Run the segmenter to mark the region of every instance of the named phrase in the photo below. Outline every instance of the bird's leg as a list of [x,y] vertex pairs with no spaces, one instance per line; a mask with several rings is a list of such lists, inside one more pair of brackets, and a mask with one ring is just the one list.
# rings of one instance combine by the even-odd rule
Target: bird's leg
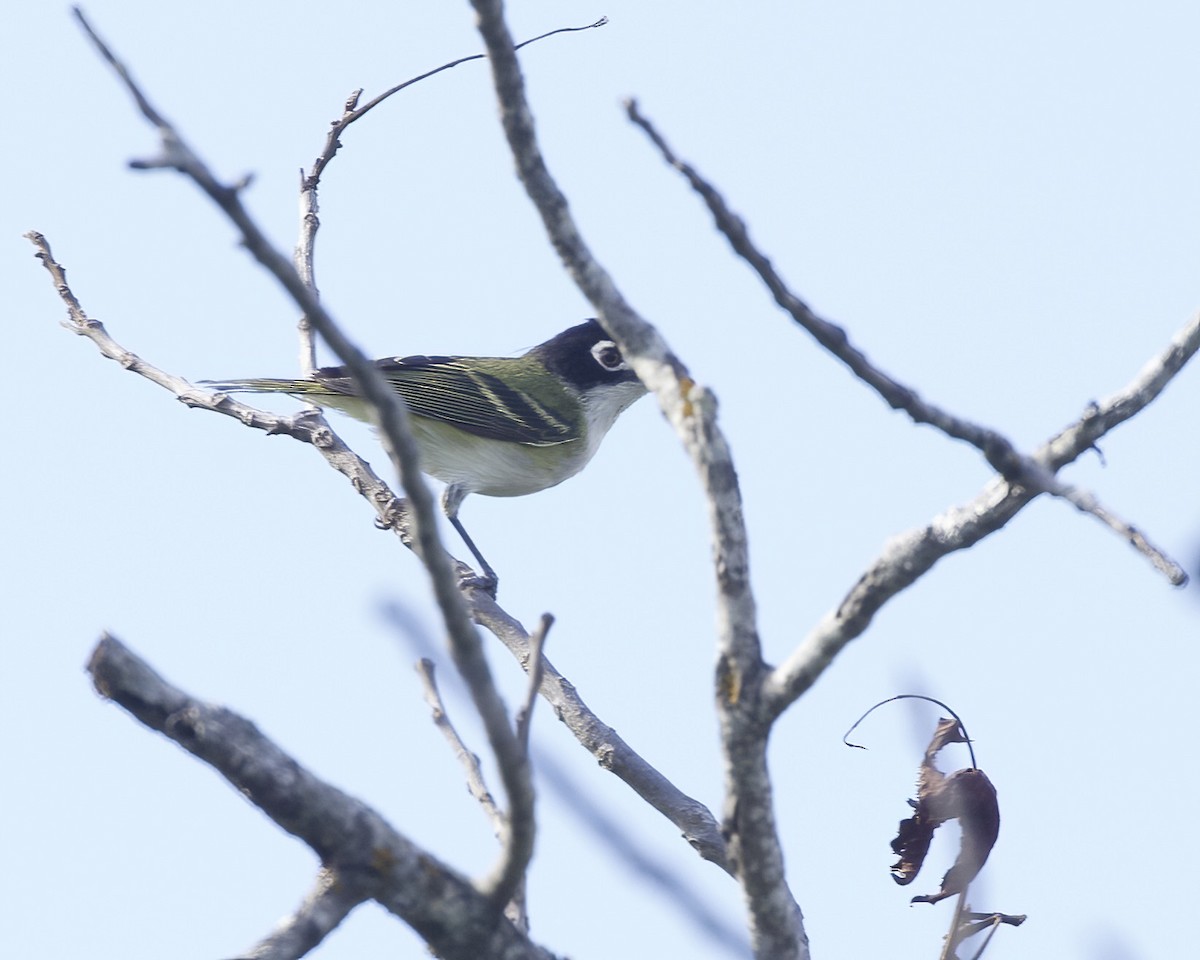
[[441,499],[443,509],[447,517],[480,567],[482,586],[494,595],[498,586],[498,576],[480,552],[458,517],[458,510],[468,491],[456,484],[450,484],[444,490]]
[[498,577],[476,546],[459,519],[455,516],[448,518],[479,565],[482,573],[482,578],[491,588],[493,593],[498,585]]

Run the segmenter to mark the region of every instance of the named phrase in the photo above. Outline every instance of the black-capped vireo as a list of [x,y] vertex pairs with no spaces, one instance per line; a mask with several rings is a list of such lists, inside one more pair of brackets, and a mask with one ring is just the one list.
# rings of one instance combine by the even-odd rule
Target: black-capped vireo
[[[479,564],[484,577],[495,583],[497,577],[457,518],[464,497],[473,493],[501,497],[529,495],[555,485],[578,473],[588,463],[618,416],[647,391],[595,319],[574,326],[518,357],[413,356],[381,359],[375,364],[408,407],[423,471],[447,484],[440,501],[447,516]],[[258,379],[201,382],[222,392],[284,393],[370,421],[369,411],[343,367],[318,368],[308,379]]]

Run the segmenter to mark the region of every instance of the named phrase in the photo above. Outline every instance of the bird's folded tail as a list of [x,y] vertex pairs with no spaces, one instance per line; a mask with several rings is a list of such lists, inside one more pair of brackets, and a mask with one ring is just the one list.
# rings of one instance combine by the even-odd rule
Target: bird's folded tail
[[220,392],[281,393],[295,395],[328,396],[334,393],[325,385],[315,380],[297,380],[259,378],[255,379],[231,380],[200,380],[196,384]]

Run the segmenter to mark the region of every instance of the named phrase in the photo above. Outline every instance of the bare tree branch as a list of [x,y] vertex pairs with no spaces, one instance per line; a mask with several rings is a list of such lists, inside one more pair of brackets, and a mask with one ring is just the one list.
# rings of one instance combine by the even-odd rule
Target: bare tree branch
[[501,111],[501,120],[522,182],[540,214],[550,239],[571,276],[596,309],[601,320],[643,382],[657,394],[661,406],[690,454],[706,494],[718,592],[718,664],[717,703],[725,762],[726,826],[735,855],[731,857],[748,906],[753,947],[757,956],[785,960],[809,955],[801,913],[787,887],[767,771],[766,744],[769,726],[764,720],[760,691],[765,672],[758,635],[741,498],[728,445],[716,421],[716,402],[710,392],[696,384],[658,335],[626,302],[610,276],[591,254],[569,212],[567,202],[545,165],[537,141],[520,70],[499,0],[471,0],[488,52]]
[[250,721],[227,709],[198,701],[165,681],[115,638],[105,635],[95,649],[88,665],[96,690],[218,771],[234,788],[261,809],[283,829],[306,843],[359,901],[371,898],[405,921],[425,939],[438,956],[449,959],[474,960],[484,956],[520,960],[552,960],[551,954],[535,945],[495,910],[493,904],[466,879],[397,831],[375,810],[316,777],[262,734]]
[[[384,91],[363,105],[358,105],[362,90],[357,90],[346,100],[342,117],[332,122],[325,145],[305,180],[304,186],[315,188],[324,170],[342,145],[338,139],[344,130],[393,95],[421,81],[465,63],[486,58],[487,54],[474,54],[458,58],[402,82]],[[556,35],[590,30],[604,26],[609,22],[606,16],[583,26],[558,28],[513,45],[516,50]]]
[[315,887],[294,914],[284,919],[272,933],[248,952],[240,956],[237,960],[294,960],[305,955],[322,942],[357,905],[365,900],[364,891],[357,891],[342,881],[334,871],[323,868],[319,875]]
[[[479,757],[467,747],[451,721],[437,686],[435,666],[432,660],[423,657],[417,662],[416,669],[422,683],[426,702],[430,707],[434,723],[443,734],[464,771],[469,793],[481,806],[488,818],[496,838],[502,841],[513,833],[508,829],[507,815],[499,808],[486,784]],[[513,890],[505,907],[505,915],[524,932],[530,931],[524,892],[524,877],[520,876],[512,886]],[[495,869],[503,869],[511,860],[506,856]]]
[[[684,838],[702,857],[732,874],[733,869],[726,854],[726,846],[717,820],[704,804],[685,794],[636,752],[609,726],[593,713],[579,695],[574,685],[559,673],[549,660],[543,657],[540,694],[552,707],[556,716],[601,765],[624,782],[680,830]],[[490,597],[476,596],[472,609],[476,621],[496,636],[513,654],[527,671],[532,669],[530,660],[531,640],[523,626],[506,612]]]
[[72,11],[94,46],[122,81],[145,118],[156,127],[164,151],[160,159],[130,164],[140,169],[171,167],[183,173],[199,186],[241,232],[243,245],[283,286],[354,375],[362,392],[377,408],[387,450],[399,472],[413,510],[414,548],[426,563],[436,584],[439,577],[452,583],[438,540],[432,499],[417,466],[415,445],[405,430],[407,412],[364,355],[346,339],[317,298],[314,290],[298,275],[293,266],[272,247],[240,202],[239,187],[222,185],[152,104],[132,79],[129,72],[92,28],[79,7]]
[[528,659],[528,684],[525,698],[517,713],[517,732],[525,751],[529,750],[529,737],[533,707],[541,686],[546,662],[543,653],[548,633],[554,622],[554,617],[547,613],[540,618],[539,623],[530,638],[530,647]]
[[221,184],[197,155],[149,101],[123,65],[93,29],[78,7],[72,10],[95,47],[125,85],[145,118],[156,127],[164,150],[160,159],[135,163],[136,168],[147,169],[169,166],[188,176],[213,201],[241,232],[243,246],[277,279],[355,376],[358,386],[377,409],[388,452],[400,475],[413,507],[416,550],[425,560],[436,583],[439,570],[445,567],[447,580],[451,579],[438,542],[432,499],[418,469],[415,444],[406,432],[406,410],[369,361],[342,333],[309,287],[290,264],[270,244],[240,202],[240,187]]
[[[534,821],[532,795],[527,804],[510,803],[503,840],[502,856],[489,876],[480,881],[480,888],[489,894],[496,903],[507,904],[516,901],[519,907],[520,921],[527,924],[523,902],[523,894],[526,874],[532,857],[536,825]],[[550,614],[543,614],[531,640],[532,650],[527,693],[515,719],[515,735],[524,765],[529,769],[530,763],[528,739],[533,706],[540,684],[542,669],[542,650],[553,619]]]
[[744,221],[730,210],[721,194],[690,165],[677,157],[651,123],[639,111],[635,100],[626,101],[627,116],[653,141],[667,163],[679,171],[706,203],[719,230],[725,235],[734,251],[753,268],[778,303],[800,325],[893,408],[903,410],[915,423],[932,425],[950,437],[970,443],[1009,482],[1067,500],[1078,509],[1095,517],[1141,552],[1174,585],[1183,585],[1188,579],[1182,567],[1152,544],[1142,533],[1100,503],[1094,494],[1064,483],[1034,457],[1023,456],[1006,437],[992,429],[969,422],[922,399],[915,390],[896,381],[873,365],[850,341],[844,329],[820,317],[789,289],[769,260],[751,241]]
[[102,323],[88,316],[68,284],[65,269],[54,257],[47,240],[42,234],[32,231],[25,235],[37,249],[36,256],[46,268],[60,296],[68,308],[69,318],[64,327],[91,340],[103,356],[116,361],[124,368],[170,391],[185,405],[235,418],[245,425],[272,435],[286,435],[309,445],[319,452],[332,467],[349,479],[354,488],[375,510],[379,527],[393,530],[407,546],[412,546],[412,536],[404,504],[374,472],[369,464],[347,447],[318,412],[310,411],[291,417],[282,417],[236,401],[226,395],[215,395],[197,388],[186,380],[163,371],[123,347],[110,336]]
[[497,838],[503,837],[505,814],[496,803],[486,783],[478,756],[468,748],[450,720],[437,686],[434,661],[422,657],[416,664],[416,670],[422,682],[424,697],[430,708],[434,724],[443,734],[464,772],[469,793],[480,805],[487,817]]
[[[592,714],[571,685],[543,658],[543,677],[538,691],[554,709],[554,713],[605,768],[634,788],[641,797],[677,826],[700,855],[732,873],[724,854],[725,846],[717,821],[703,805],[683,794],[638,755],[613,731]],[[649,857],[625,827],[604,811],[549,754],[541,753],[537,758],[538,775],[558,793],[567,811],[589,829],[610,854],[658,889],[713,942],[739,957],[748,953],[744,935],[715,916],[687,882],[668,867]],[[523,627],[487,596],[486,609],[482,599],[472,607],[480,624],[501,639],[527,672],[532,665],[532,640]],[[389,602],[381,608],[390,621],[420,649],[431,648],[402,605]]]
[[957,897],[951,919],[950,927],[943,941],[943,948],[939,956],[939,960],[956,960],[956,950],[959,940],[963,914],[967,904],[967,897],[968,889],[964,889]]
[[[843,648],[864,631],[883,604],[917,580],[941,558],[967,548],[1000,529],[1039,494],[1035,491],[996,477],[972,501],[939,514],[927,526],[893,537],[835,610],[828,612],[787,660],[776,669],[769,680],[765,696],[770,714],[777,716],[809,688]],[[1033,459],[1053,474],[1092,448],[1104,434],[1140,412],[1160,394],[1175,374],[1200,350],[1200,314],[1179,329],[1166,349],[1150,361],[1126,387],[1098,403],[1091,403],[1081,418],[1034,451]]]
[[[241,203],[238,189],[221,184],[173,127],[151,105],[128,72],[90,26],[78,7],[74,14],[106,61],[111,65],[134,98],[142,114],[158,129],[164,152],[161,160],[147,162],[144,167],[172,166],[192,179],[239,229],[244,245],[290,294],[314,328],[348,368],[358,390],[376,412],[385,447],[398,472],[412,508],[416,550],[429,572],[434,593],[446,625],[452,656],[469,689],[497,762],[508,800],[510,837],[505,842],[527,860],[533,850],[534,794],[528,760],[517,739],[457,585],[449,556],[442,550],[435,517],[434,501],[420,471],[417,445],[410,431],[407,409],[370,360],[344,334],[290,262],[275,250]],[[495,890],[497,913],[508,899],[503,890]]]

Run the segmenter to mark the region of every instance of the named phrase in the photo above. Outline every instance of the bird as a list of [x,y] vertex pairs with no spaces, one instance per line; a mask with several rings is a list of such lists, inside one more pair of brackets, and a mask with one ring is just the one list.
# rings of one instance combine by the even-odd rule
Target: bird
[[[464,499],[471,494],[499,497],[525,496],[552,487],[579,473],[590,461],[617,417],[648,392],[597,319],[589,319],[560,333],[517,357],[437,356],[420,355],[379,359],[374,365],[407,406],[423,472],[446,484],[440,500],[444,513],[478,563],[485,583],[494,591],[499,580],[457,516]],[[282,393],[335,410],[372,424],[371,410],[344,366],[318,368],[302,380],[259,378],[200,382],[218,393]]]

